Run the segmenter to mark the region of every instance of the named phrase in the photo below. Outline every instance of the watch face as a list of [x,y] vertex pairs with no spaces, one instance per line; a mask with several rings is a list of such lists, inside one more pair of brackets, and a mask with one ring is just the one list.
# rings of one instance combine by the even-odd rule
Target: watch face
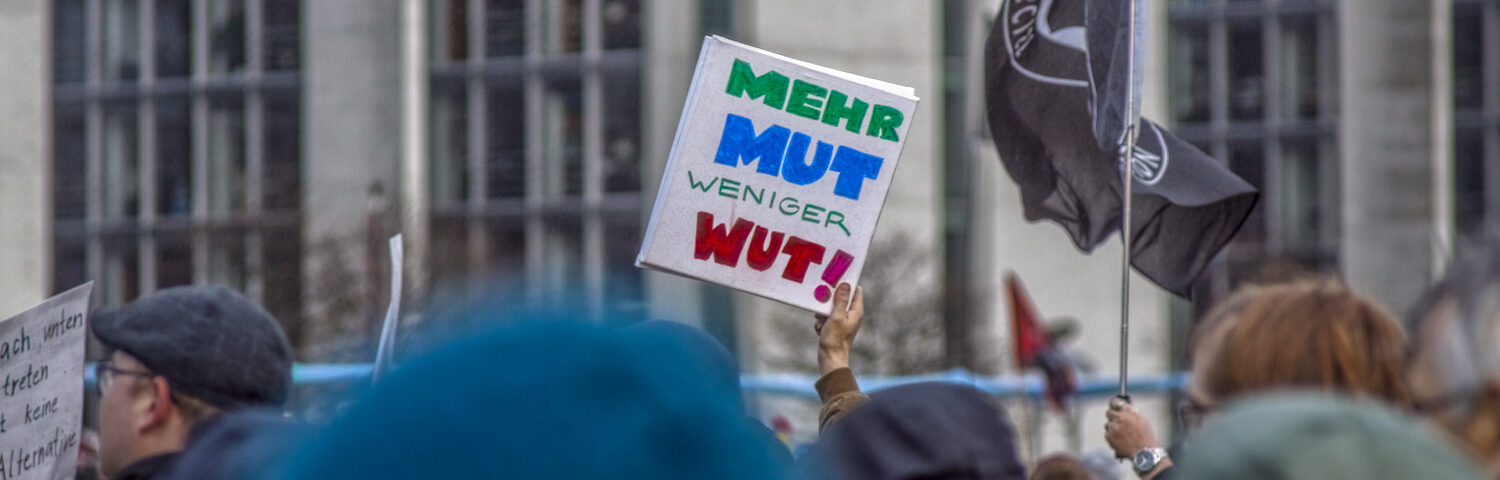
[[1139,452],[1134,456],[1133,463],[1134,469],[1138,472],[1144,472],[1154,468],[1159,461],[1155,451],[1147,449]]

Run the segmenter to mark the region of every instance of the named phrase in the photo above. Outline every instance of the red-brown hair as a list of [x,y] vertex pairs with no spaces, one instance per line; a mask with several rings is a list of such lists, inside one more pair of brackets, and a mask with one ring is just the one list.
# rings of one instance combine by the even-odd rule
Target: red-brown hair
[[1248,393],[1277,389],[1315,389],[1370,396],[1404,407],[1409,403],[1403,368],[1406,337],[1397,321],[1379,306],[1333,280],[1307,280],[1275,285],[1247,287],[1230,296],[1209,314],[1195,339],[1196,361],[1203,362],[1194,381],[1202,392],[1221,400]]

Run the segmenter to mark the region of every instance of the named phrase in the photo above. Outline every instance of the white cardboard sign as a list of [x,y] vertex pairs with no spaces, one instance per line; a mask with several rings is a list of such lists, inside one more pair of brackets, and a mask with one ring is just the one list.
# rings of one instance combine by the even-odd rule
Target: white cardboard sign
[[831,312],[831,290],[841,281],[856,285],[918,101],[912,88],[898,86],[777,55],[712,35],[705,40],[640,253],[636,264],[716,283],[817,312]]
[[0,480],[71,479],[75,474],[83,408],[84,359],[89,301],[92,287],[90,282],[53,297],[28,310],[0,322],[0,418]]

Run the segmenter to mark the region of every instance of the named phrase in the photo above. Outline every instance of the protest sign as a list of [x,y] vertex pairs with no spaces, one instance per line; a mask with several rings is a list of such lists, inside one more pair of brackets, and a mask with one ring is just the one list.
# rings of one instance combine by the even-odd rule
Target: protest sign
[[89,301],[92,287],[90,282],[53,297],[30,309],[0,322],[0,397],[0,480],[61,479],[74,478],[83,409],[83,372]]
[[390,299],[380,335],[375,362],[372,369],[372,381],[377,382],[382,379],[385,373],[389,371],[394,353],[396,332],[399,325],[400,303],[402,288],[402,267],[404,255],[403,251],[402,234],[397,234],[388,240],[391,264],[390,285]]
[[832,288],[842,282],[857,283],[918,101],[912,88],[898,86],[777,55],[712,35],[705,40],[636,265],[713,282],[817,312],[830,312]]

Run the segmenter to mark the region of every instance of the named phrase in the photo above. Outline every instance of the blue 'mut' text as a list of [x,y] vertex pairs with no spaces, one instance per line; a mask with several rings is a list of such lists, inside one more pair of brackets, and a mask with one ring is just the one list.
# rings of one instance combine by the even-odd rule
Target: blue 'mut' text
[[714,162],[733,167],[755,163],[757,172],[780,178],[795,185],[807,185],[822,179],[828,171],[838,172],[833,191],[835,195],[858,201],[864,181],[878,179],[884,158],[862,152],[848,146],[837,146],[817,140],[811,162],[807,162],[807,152],[812,145],[812,136],[799,132],[792,132],[788,128],[774,124],[757,134],[751,119],[728,113]]

